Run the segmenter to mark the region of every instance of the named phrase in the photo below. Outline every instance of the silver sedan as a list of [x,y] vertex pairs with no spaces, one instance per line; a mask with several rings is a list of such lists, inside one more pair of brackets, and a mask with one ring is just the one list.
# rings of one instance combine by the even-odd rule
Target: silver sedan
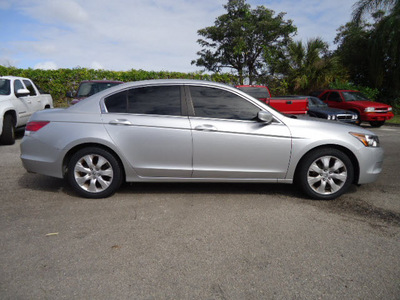
[[383,151],[376,135],[360,127],[334,122],[291,118],[283,115],[237,89],[213,82],[185,80],[152,80],[122,84],[96,94],[67,109],[53,109],[35,113],[28,124],[21,145],[21,159],[27,171],[65,179],[80,196],[95,198],[107,197],[116,192],[122,182],[160,182],[241,182],[296,183],[307,196],[316,199],[333,199],[343,194],[351,184],[363,184],[375,181],[382,169]]

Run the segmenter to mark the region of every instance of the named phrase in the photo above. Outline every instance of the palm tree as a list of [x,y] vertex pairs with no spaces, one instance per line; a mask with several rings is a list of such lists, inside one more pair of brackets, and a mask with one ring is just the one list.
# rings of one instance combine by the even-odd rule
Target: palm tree
[[327,86],[334,78],[337,72],[336,65],[336,60],[328,55],[328,45],[319,38],[309,39],[305,45],[302,41],[293,42],[289,45],[286,62],[284,66],[287,70],[282,70],[284,74],[288,76],[288,81],[292,83],[291,90],[295,93],[307,93],[312,90]]
[[370,53],[370,68],[369,73],[376,87],[381,88],[388,83],[391,88],[398,92],[400,89],[400,6],[400,0],[359,0],[353,7],[353,21],[357,24],[361,23],[363,17],[369,12],[376,17],[380,14],[380,19],[376,24],[371,36]]

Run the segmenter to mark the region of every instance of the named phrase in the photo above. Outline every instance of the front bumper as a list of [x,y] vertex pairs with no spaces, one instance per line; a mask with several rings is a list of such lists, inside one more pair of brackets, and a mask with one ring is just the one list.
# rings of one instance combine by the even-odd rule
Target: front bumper
[[360,149],[358,155],[360,170],[359,175],[358,184],[364,184],[376,181],[378,177],[382,170],[383,161],[384,157],[384,151],[382,147],[375,148],[369,147],[365,147]]
[[392,112],[384,113],[378,113],[374,112],[376,113],[367,113],[361,114],[360,118],[361,118],[362,121],[386,121],[391,119],[395,116],[394,115]]

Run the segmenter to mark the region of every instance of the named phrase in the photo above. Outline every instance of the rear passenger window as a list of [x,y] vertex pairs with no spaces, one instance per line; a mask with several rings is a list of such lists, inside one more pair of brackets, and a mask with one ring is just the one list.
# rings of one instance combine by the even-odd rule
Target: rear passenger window
[[168,115],[181,115],[181,101],[180,86],[156,86],[152,87],[134,88],[105,98],[105,104],[108,112],[119,113],[145,114]]

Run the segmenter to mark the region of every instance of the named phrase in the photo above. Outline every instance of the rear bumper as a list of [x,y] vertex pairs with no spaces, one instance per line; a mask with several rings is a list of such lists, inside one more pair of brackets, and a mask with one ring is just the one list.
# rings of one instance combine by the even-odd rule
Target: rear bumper
[[21,158],[23,166],[28,172],[32,173],[36,173],[40,174],[59,178],[63,178],[62,165],[62,159],[61,151],[50,145],[43,143],[32,137],[24,136],[20,145],[21,151]]

